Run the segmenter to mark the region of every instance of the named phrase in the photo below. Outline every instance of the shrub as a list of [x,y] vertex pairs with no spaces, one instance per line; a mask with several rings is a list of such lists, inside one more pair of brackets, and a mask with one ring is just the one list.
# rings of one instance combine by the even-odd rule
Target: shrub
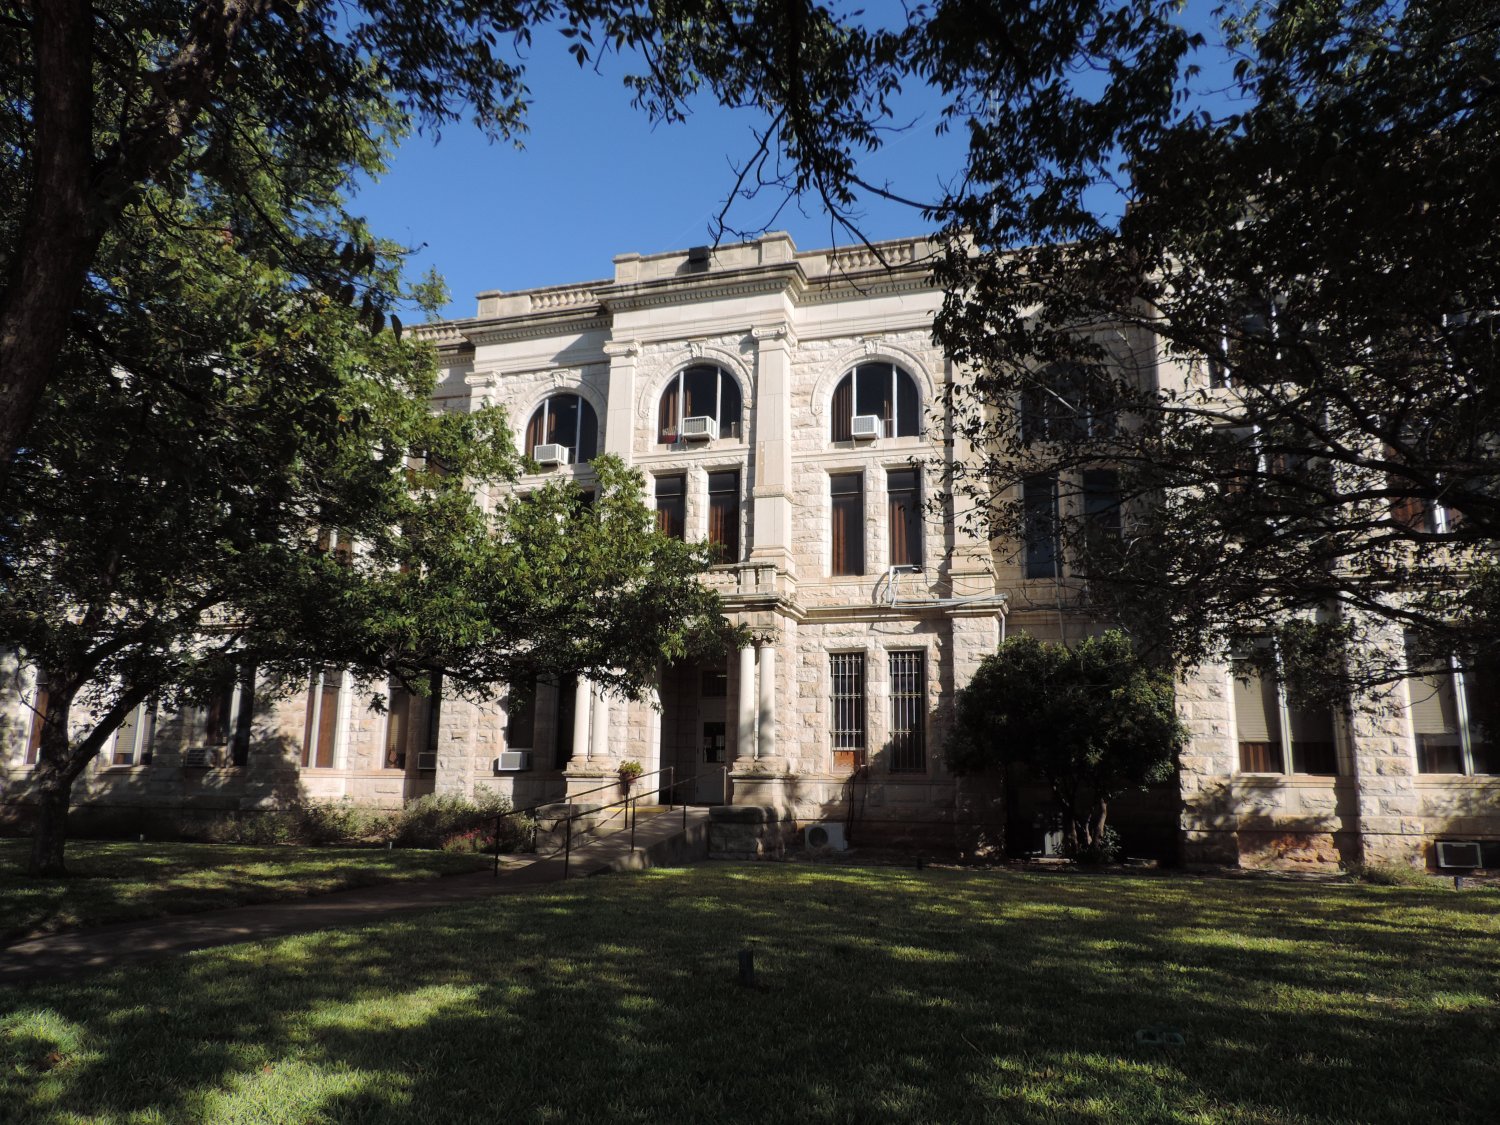
[[509,816],[513,805],[507,797],[485,789],[476,793],[474,801],[460,795],[428,795],[409,802],[395,821],[393,837],[397,846],[462,851],[492,851],[496,842],[495,825],[499,817],[499,844],[502,851],[508,852],[528,849],[534,842],[534,821],[528,817]]
[[1121,856],[1121,844],[1118,832],[1113,827],[1105,826],[1098,834],[1094,840],[1083,842],[1070,846],[1065,845],[1064,853],[1073,859],[1075,863],[1086,865],[1097,865],[1115,863]]

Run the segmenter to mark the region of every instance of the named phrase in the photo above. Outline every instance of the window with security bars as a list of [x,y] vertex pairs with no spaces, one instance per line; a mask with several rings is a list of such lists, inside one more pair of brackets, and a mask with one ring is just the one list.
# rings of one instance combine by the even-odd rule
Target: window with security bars
[[890,748],[890,768],[892,772],[925,772],[925,716],[926,710],[925,651],[891,651],[889,658],[891,713]]
[[850,770],[863,762],[866,744],[865,697],[865,670],[863,653],[832,653],[830,657],[831,683],[831,736],[834,766]]

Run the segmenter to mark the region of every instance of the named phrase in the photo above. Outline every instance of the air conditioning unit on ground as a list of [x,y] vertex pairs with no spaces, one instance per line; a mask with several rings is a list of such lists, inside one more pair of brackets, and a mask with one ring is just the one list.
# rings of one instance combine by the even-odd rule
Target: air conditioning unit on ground
[[830,848],[839,852],[847,849],[844,825],[836,822],[819,822],[808,825],[804,834],[805,846],[810,850]]
[[213,767],[215,754],[211,748],[203,747],[194,747],[184,750],[182,764],[184,768],[197,769],[208,769]]
[[437,756],[436,752],[425,752],[417,754],[417,767],[419,771],[434,771],[437,767]]
[[718,424],[716,418],[709,416],[690,416],[683,419],[681,429],[681,440],[686,441],[702,441],[713,440],[718,437]]
[[851,437],[855,440],[868,440],[880,437],[883,431],[882,419],[875,415],[855,415],[851,422]]
[[1473,869],[1483,866],[1480,842],[1475,841],[1440,841],[1436,843],[1437,864],[1439,868],[1450,869]]
[[531,766],[531,751],[503,751],[493,762],[494,772],[512,772],[529,770]]
[[542,465],[566,465],[569,460],[569,452],[568,447],[558,444],[548,443],[535,445],[531,456],[533,460]]

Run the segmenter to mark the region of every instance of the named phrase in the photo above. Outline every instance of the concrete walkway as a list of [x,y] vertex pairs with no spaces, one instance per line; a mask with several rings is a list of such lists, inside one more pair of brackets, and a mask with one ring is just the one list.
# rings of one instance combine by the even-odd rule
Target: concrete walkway
[[[564,859],[560,857],[504,856],[499,878],[487,871],[422,881],[398,882],[304,898],[55,933],[0,949],[0,985],[53,980],[154,957],[239,942],[359,924],[412,911],[426,910],[555,884],[563,879]],[[707,855],[707,809],[688,809],[686,830],[681,810],[640,816],[632,853],[628,831],[617,830],[575,839],[568,875],[573,877],[696,861]]]

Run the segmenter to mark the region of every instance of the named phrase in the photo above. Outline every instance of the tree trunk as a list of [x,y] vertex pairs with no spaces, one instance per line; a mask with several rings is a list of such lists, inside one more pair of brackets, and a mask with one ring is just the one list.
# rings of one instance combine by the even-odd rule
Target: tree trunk
[[93,14],[88,0],[56,0],[36,7],[34,39],[36,71],[35,121],[36,126],[31,193],[0,298],[0,462],[0,475],[5,473],[34,416],[66,337],[67,326],[99,239],[90,221],[88,197],[92,154],[93,82],[91,71]]
[[64,856],[67,833],[67,820],[72,781],[66,781],[60,786],[52,787],[41,794],[28,871],[30,875],[44,877],[62,877],[67,874]]

